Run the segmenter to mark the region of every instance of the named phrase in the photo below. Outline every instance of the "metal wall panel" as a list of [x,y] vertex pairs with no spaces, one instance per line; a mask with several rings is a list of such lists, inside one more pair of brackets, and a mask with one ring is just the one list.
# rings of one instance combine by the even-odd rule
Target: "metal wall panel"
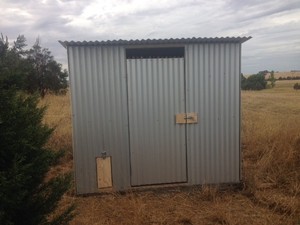
[[187,125],[187,144],[189,184],[218,183],[239,182],[240,178],[240,112],[240,49],[241,45],[238,43],[205,43],[203,44],[192,44],[186,45],[185,57],[186,67],[186,84],[187,112],[198,112],[198,124]]
[[97,192],[96,161],[96,156],[101,156],[102,152],[106,152],[108,156],[112,156],[112,163],[113,185],[116,190],[127,189],[130,185],[129,180],[130,176],[129,153],[128,120],[127,107],[126,63],[124,48],[119,46],[68,46],[68,53],[71,89],[73,130],[73,145],[76,183],[77,194]]
[[186,147],[185,124],[175,124],[175,114],[185,112],[184,65],[184,58],[153,58],[151,59],[127,59],[128,89],[129,117],[130,143],[131,165],[131,183],[133,186],[151,184],[183,182],[187,182],[186,159]]

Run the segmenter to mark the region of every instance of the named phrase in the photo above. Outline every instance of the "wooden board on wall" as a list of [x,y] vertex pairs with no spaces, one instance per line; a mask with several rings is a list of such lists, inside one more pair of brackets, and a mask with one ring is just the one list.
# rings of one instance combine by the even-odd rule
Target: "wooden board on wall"
[[97,170],[97,178],[98,188],[107,188],[112,187],[112,181],[111,162],[111,157],[107,157],[103,158],[96,158]]
[[190,118],[186,120],[186,123],[190,124],[193,123],[198,123],[198,118],[197,113],[193,112],[189,112],[191,113],[186,113],[187,118]]
[[179,124],[186,124],[186,118],[185,120],[186,114],[187,113],[179,113],[181,114],[176,114],[176,123]]
[[198,118],[197,113],[193,112],[189,113],[184,113],[176,114],[176,123],[179,124],[185,124],[198,123]]

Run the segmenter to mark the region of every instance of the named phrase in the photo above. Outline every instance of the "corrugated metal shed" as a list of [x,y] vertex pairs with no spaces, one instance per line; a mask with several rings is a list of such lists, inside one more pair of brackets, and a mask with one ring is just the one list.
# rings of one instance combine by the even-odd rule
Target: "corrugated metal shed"
[[[125,190],[138,186],[177,183],[184,185],[211,183],[226,183],[239,182],[241,178],[240,166],[240,86],[241,44],[252,37],[227,37],[225,38],[199,38],[144,40],[122,40],[85,42],[65,41],[60,43],[67,48],[70,76],[73,120],[73,142],[75,169],[76,189],[78,194],[98,192],[106,189],[99,188],[97,169],[96,157],[110,157],[112,175],[112,190]],[[177,123],[179,118],[184,119],[184,123]]]

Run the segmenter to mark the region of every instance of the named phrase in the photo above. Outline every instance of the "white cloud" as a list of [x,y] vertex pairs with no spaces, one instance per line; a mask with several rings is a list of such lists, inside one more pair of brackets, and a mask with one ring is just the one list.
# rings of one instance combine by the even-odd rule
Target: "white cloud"
[[59,62],[66,64],[66,52],[56,40],[91,40],[124,39],[169,38],[183,37],[236,36],[252,36],[254,37],[243,45],[242,71],[246,73],[254,73],[260,70],[268,69],[281,70],[300,69],[300,45],[299,41],[300,33],[300,4],[299,0],[284,1],[280,0],[218,0],[214,1],[200,0],[154,0],[150,1],[138,0],[57,0],[27,1],[25,5],[22,0],[1,0],[0,5],[2,14],[0,22],[1,32],[11,38],[16,38],[18,34],[24,34],[31,46],[36,37],[40,36],[43,46],[48,47],[53,53]]

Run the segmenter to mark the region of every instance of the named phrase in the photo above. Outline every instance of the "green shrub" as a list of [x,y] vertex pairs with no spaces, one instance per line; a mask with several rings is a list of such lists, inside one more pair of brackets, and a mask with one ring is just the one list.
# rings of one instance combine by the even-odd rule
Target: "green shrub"
[[276,80],[274,75],[274,71],[272,70],[270,74],[270,78],[269,79],[271,87],[271,88],[275,87],[275,84]]
[[247,78],[245,78],[242,74],[241,83],[241,89],[244,90],[259,90],[266,89],[267,83],[266,79],[265,81],[265,76],[261,74],[255,74],[257,75],[252,75]]
[[300,89],[300,84],[299,83],[295,83],[293,88],[296,90]]
[[34,96],[25,97],[11,89],[0,89],[0,224],[11,225],[34,225],[67,224],[72,217],[73,206],[69,206],[60,212],[53,213],[64,193],[70,188],[71,182],[71,175],[60,175],[46,181],[47,174],[51,167],[57,165],[62,156],[62,152],[53,151],[45,146],[53,130],[41,122],[46,108],[37,108],[38,98]]

